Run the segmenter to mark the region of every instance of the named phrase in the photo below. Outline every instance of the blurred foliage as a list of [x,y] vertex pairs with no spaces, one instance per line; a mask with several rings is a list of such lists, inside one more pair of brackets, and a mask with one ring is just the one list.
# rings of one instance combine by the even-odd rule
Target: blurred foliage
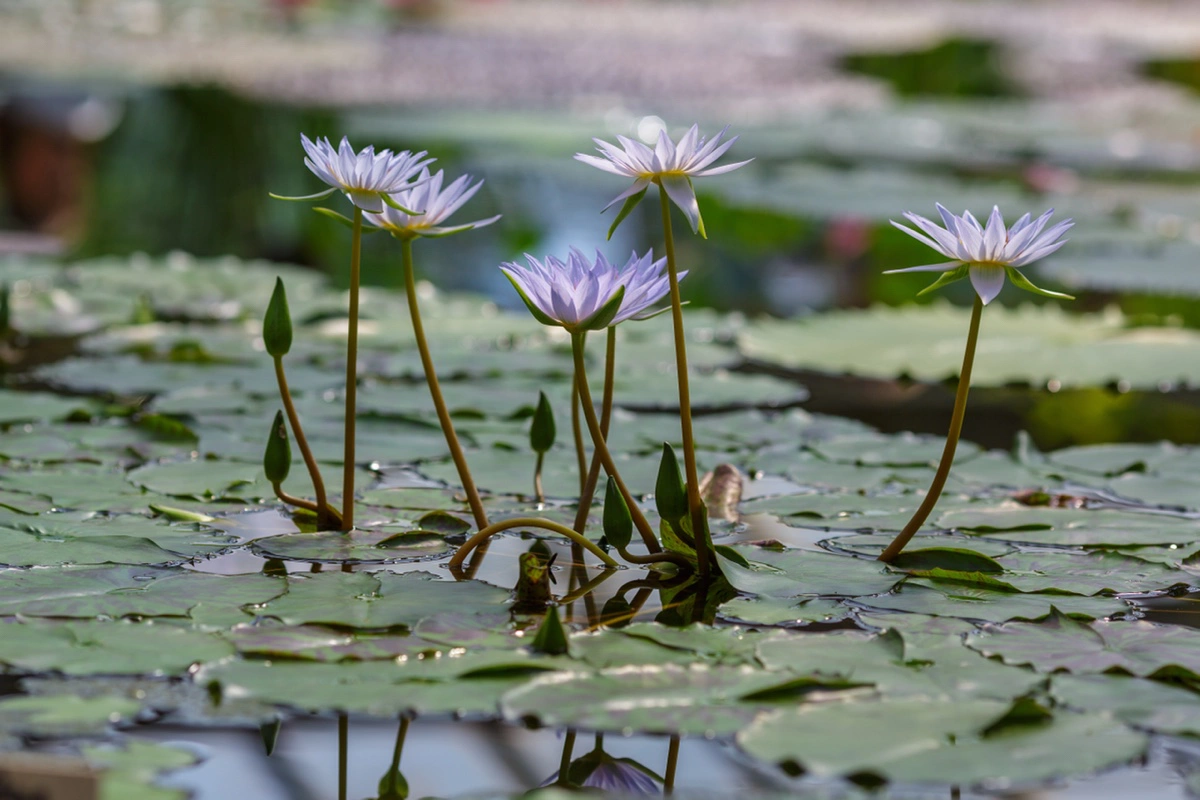
[[994,42],[968,39],[951,39],[925,50],[895,53],[854,54],[843,58],[842,66],[848,70],[885,80],[901,96],[1011,97],[1020,95],[1015,86],[1004,76],[997,63],[998,46]]
[[1149,76],[1174,82],[1185,86],[1196,92],[1200,92],[1200,58],[1185,58],[1181,59],[1170,59],[1152,60],[1145,63],[1143,67],[1144,73]]

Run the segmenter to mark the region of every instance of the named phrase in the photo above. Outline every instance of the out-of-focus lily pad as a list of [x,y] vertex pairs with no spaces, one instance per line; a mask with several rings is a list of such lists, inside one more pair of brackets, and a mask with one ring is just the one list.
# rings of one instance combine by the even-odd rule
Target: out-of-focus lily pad
[[194,663],[218,660],[233,653],[229,645],[214,636],[150,622],[139,623],[86,621],[68,622],[36,622],[0,624],[5,645],[0,660],[15,669],[30,672],[56,671],[71,675],[133,674],[180,675]]
[[1134,759],[1143,753],[1149,740],[1103,714],[1056,713],[1050,720],[1007,727],[992,736],[985,733],[1008,713],[1008,704],[995,701],[930,702],[927,698],[904,701],[828,703],[777,711],[758,720],[739,733],[737,743],[753,756],[774,763],[792,763],[820,777],[847,776],[899,782],[946,782],[975,784],[991,780],[1038,781],[1061,775],[1085,772]]
[[[1056,380],[1060,386],[1097,386],[1121,380],[1134,387],[1155,387],[1161,382],[1200,382],[1200,334],[1177,328],[1127,328],[1119,314],[1076,316],[1053,306],[989,309],[983,321],[972,377],[973,385],[1000,385],[1017,382],[1040,386]],[[917,379],[939,381],[956,376],[960,367],[969,311],[942,304],[930,306],[831,312],[791,321],[756,321],[738,334],[739,349],[749,357],[783,367],[886,378],[907,374]]]
[[21,696],[0,698],[0,730],[36,737],[91,735],[103,734],[111,725],[127,721],[139,711],[140,703],[135,700],[108,696],[89,698],[70,695],[51,696]]

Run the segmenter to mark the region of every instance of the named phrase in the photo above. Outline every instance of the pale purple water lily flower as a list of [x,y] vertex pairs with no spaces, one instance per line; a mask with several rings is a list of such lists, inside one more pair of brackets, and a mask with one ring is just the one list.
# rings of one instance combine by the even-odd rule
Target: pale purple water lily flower
[[641,199],[651,183],[659,183],[671,200],[687,217],[694,232],[705,233],[691,178],[719,175],[740,168],[754,159],[715,167],[709,167],[737,141],[737,135],[722,143],[728,125],[710,140],[699,134],[698,125],[693,125],[676,144],[661,130],[654,148],[622,136],[617,137],[620,148],[600,139],[593,139],[602,157],[581,153],[574,155],[577,160],[614,174],[635,179],[631,187],[614,198],[604,210],[623,200],[627,201],[613,226],[617,225]]
[[[507,261],[501,268],[534,316],[543,324],[563,327],[572,332],[602,329],[630,319],[654,316],[648,309],[663,298],[669,290],[669,279],[665,269],[665,259],[654,260],[650,250],[640,257],[634,252],[622,267],[613,266],[598,250],[593,263],[578,249],[572,248],[566,262],[549,255],[543,262],[526,253],[527,266]],[[688,273],[681,272],[680,280]]]
[[[646,795],[657,796],[662,794],[661,779],[648,769],[632,759],[614,757],[601,750],[595,750],[571,763],[567,776],[578,779],[581,773],[587,773],[577,787],[598,789],[608,792],[618,792],[624,795]],[[555,784],[560,776],[557,771],[540,785],[546,787]]]
[[482,180],[471,185],[471,175],[463,175],[444,187],[444,171],[440,170],[431,176],[426,168],[422,170],[418,180],[413,186],[390,196],[395,205],[423,213],[411,214],[390,204],[378,213],[372,213],[365,216],[368,222],[401,238],[430,237],[441,237],[491,224],[500,219],[500,215],[451,227],[444,227],[440,224],[473,197],[483,184]]
[[890,270],[884,274],[911,272],[943,272],[942,276],[919,294],[926,293],[968,276],[983,304],[987,304],[997,296],[1003,287],[1006,275],[1019,288],[1049,297],[1073,299],[1070,295],[1042,289],[1031,283],[1018,269],[1057,251],[1067,242],[1060,238],[1074,223],[1070,218],[1045,228],[1055,209],[1048,210],[1034,221],[1028,212],[1006,230],[1001,212],[994,206],[986,226],[982,226],[968,210],[960,217],[951,213],[939,203],[936,207],[946,228],[908,211],[903,215],[920,229],[920,232],[892,220],[891,224],[952,260],[945,263]]
[[[345,136],[336,150],[327,138],[317,138],[314,142],[301,133],[301,143],[307,154],[304,163],[319,178],[333,188],[324,192],[302,198],[283,198],[288,199],[316,199],[336,191],[344,192],[353,204],[364,211],[377,212],[385,208],[386,196],[411,188],[415,176],[435,160],[424,151],[415,154],[408,151],[394,153],[386,149],[376,153],[372,145],[356,153]],[[419,180],[428,180],[426,170]]]

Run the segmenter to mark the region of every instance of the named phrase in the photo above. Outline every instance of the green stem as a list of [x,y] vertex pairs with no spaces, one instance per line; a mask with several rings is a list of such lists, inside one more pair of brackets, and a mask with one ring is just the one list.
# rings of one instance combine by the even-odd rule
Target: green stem
[[324,523],[336,518],[339,525],[341,521],[337,513],[328,503],[324,483],[315,459],[302,428],[289,389],[281,357],[275,357],[274,362],[277,382],[287,418],[313,484],[318,516],[328,515],[328,519],[318,521]]
[[969,325],[969,331],[949,430],[941,459],[930,487],[923,501],[905,527],[879,556],[878,560],[889,562],[899,554],[925,521],[936,505],[948,477],[961,433],[966,407],[983,305],[982,299],[976,296]]
[[641,554],[630,553],[624,549],[617,549],[623,559],[632,564],[645,565],[666,562],[675,564],[690,574],[693,569],[692,564],[686,556],[681,553],[663,550],[655,553]]
[[567,605],[572,604],[581,597],[585,597],[591,593],[596,588],[607,580],[615,573],[614,569],[606,567],[602,572],[590,580],[565,594],[558,603],[561,605]]
[[568,728],[565,734],[562,755],[560,761],[560,767],[556,784],[565,787],[569,787],[570,785],[567,777],[576,737],[576,729]]
[[363,215],[362,208],[355,206],[353,221],[350,278],[345,396],[345,413],[342,515],[342,531],[351,531],[354,526],[356,415],[357,368],[358,346],[361,246]]
[[414,334],[418,347],[426,379],[439,420],[478,529],[486,529],[489,523],[479,495],[473,480],[443,397],[425,336],[419,310],[415,282],[412,251],[412,237],[406,237],[402,240],[403,267],[407,296]]
[[[609,432],[613,403],[616,344],[616,326],[611,326],[607,330],[605,373],[601,407],[600,430],[606,441]],[[587,518],[592,506],[601,466],[598,450],[593,455],[581,492],[576,516],[573,527],[582,534],[587,522]],[[578,395],[578,382],[573,387],[573,394]]]
[[407,714],[403,714],[400,719],[400,723],[394,747],[392,762],[391,767],[391,771],[398,770],[405,741],[410,722],[410,718]]
[[668,757],[664,778],[664,794],[668,795],[673,793],[680,745],[680,736],[676,734],[670,737]]
[[544,458],[544,452],[537,452],[534,474],[534,481],[535,499],[538,504],[544,504],[545,500],[542,477]]
[[682,305],[671,222],[669,198],[660,183],[659,190],[671,299],[683,452],[688,500],[699,572],[701,576],[708,576],[710,569],[710,559],[706,513],[700,493],[692,426],[686,345],[682,312]]
[[299,498],[290,495],[283,491],[281,484],[277,483],[272,484],[274,492],[278,499],[287,504],[297,508],[301,508],[317,514],[319,519],[324,515],[328,515],[330,519],[340,527],[340,516],[336,510],[327,507],[323,509],[315,503]]
[[580,489],[580,497],[583,496],[586,483],[587,462],[583,435],[577,382],[572,380],[571,409],[572,430],[576,455]]
[[657,553],[662,550],[648,521],[622,479],[608,448],[596,416],[586,376],[586,367],[584,362],[583,339],[580,334],[576,333],[571,335],[576,379],[579,390],[582,408],[593,441],[593,445],[606,471],[613,480],[626,503],[634,523],[643,539],[646,547],[652,553]]
[[520,527],[538,528],[561,534],[589,551],[609,567],[618,567],[617,562],[605,553],[594,543],[572,529],[549,520],[529,517],[519,517],[504,520],[488,525],[475,534],[462,545],[447,564],[452,569],[460,568],[462,563],[470,552],[495,534],[510,529]]
[[347,800],[348,756],[348,715],[340,714],[338,718],[338,800]]

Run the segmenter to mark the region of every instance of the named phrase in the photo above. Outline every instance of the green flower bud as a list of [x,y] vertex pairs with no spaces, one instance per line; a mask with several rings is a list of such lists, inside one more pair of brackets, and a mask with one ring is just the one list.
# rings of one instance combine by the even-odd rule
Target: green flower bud
[[549,655],[564,655],[568,653],[568,642],[567,635],[559,617],[556,606],[550,606],[547,610],[543,621],[533,641],[530,646],[533,651]]
[[271,428],[263,459],[263,467],[267,478],[273,485],[282,483],[288,476],[292,459],[289,439],[282,411],[278,411]]
[[626,549],[631,541],[633,530],[633,524],[630,512],[626,503],[615,483],[610,475],[607,482],[606,492],[603,510],[603,527],[605,536],[608,542],[619,551]]
[[276,284],[264,318],[262,335],[267,352],[274,358],[281,357],[289,352],[292,342],[292,326],[284,286],[281,278],[277,278]]
[[676,523],[688,515],[689,507],[686,491],[675,453],[669,444],[664,441],[663,452],[655,488],[655,497],[656,507],[661,518],[671,523]]
[[554,415],[548,400],[543,391],[539,393],[539,399],[532,420],[530,431],[530,446],[536,453],[544,453],[550,450],[556,439],[556,429]]

